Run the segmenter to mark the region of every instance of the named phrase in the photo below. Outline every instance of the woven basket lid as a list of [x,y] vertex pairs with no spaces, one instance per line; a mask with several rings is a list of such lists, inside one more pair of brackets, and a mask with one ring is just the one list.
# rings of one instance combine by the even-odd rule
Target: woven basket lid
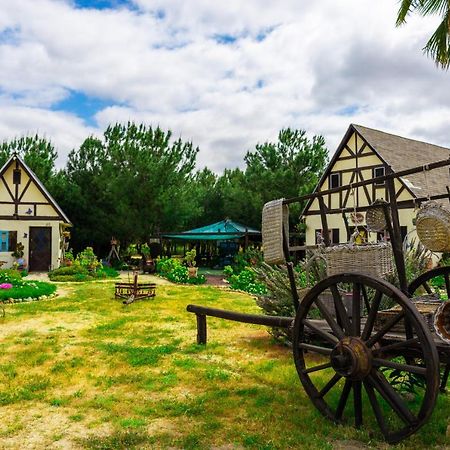
[[449,211],[436,201],[429,201],[423,205],[417,214],[416,219],[416,229],[420,242],[429,250],[435,252],[444,252],[450,250],[450,211]]

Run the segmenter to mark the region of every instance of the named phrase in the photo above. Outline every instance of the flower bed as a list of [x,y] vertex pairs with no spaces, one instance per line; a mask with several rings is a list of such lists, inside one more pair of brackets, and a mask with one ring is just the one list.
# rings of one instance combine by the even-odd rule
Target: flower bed
[[50,283],[40,281],[28,280],[22,279],[20,272],[12,270],[0,270],[0,302],[17,302],[38,300],[50,297],[55,295],[56,286]]

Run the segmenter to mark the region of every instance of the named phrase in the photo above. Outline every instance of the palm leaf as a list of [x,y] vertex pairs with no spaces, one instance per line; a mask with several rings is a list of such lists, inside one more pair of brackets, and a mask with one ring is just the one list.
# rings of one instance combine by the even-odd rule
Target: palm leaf
[[448,9],[442,21],[427,43],[423,50],[426,54],[434,59],[437,65],[447,70],[450,65],[450,36],[449,32],[450,18],[450,9]]

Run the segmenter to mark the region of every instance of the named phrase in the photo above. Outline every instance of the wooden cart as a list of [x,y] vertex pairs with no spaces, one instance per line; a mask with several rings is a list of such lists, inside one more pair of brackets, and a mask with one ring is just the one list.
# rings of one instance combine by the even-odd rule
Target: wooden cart
[[[336,423],[353,423],[357,428],[366,423],[368,427],[378,426],[388,443],[398,442],[414,433],[429,420],[434,408],[439,390],[445,391],[450,365],[450,344],[439,337],[416,307],[417,301],[432,298],[436,279],[442,282],[441,298],[450,299],[450,267],[442,267],[428,271],[409,284],[407,281],[399,218],[399,208],[394,183],[395,179],[407,175],[450,165],[450,159],[395,173],[391,169],[384,176],[283,201],[284,205],[318,198],[325,247],[331,246],[327,221],[327,210],[323,197],[329,194],[378,183],[386,183],[389,200],[384,203],[383,209],[392,248],[398,282],[395,286],[382,278],[356,272],[343,272],[328,277],[314,285],[300,300],[291,259],[292,251],[300,249],[289,247],[288,237],[283,233],[284,253],[296,314],[295,318],[250,315],[188,304],[187,311],[197,314],[197,342],[206,343],[206,317],[211,316],[243,322],[292,328],[294,362],[301,382],[311,401],[324,416]],[[408,384],[412,392],[407,395],[397,388],[401,383]],[[436,200],[449,198],[449,192],[431,197]],[[418,204],[431,198],[416,199]],[[357,209],[367,211],[371,206]],[[353,208],[341,212],[354,212]]]

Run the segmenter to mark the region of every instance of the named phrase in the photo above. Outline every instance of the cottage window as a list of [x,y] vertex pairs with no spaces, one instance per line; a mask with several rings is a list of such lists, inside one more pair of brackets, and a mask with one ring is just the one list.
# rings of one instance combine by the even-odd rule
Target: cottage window
[[[373,176],[374,178],[382,176],[386,175],[385,174],[385,167],[383,166],[379,166],[381,167],[375,167],[373,170]],[[385,184],[384,181],[378,181],[374,183],[376,186],[383,185]]]
[[337,188],[341,186],[341,174],[339,173],[331,173],[329,177],[329,185],[330,189]]
[[16,251],[15,250],[16,245],[17,243],[17,231],[0,231],[0,252]]

